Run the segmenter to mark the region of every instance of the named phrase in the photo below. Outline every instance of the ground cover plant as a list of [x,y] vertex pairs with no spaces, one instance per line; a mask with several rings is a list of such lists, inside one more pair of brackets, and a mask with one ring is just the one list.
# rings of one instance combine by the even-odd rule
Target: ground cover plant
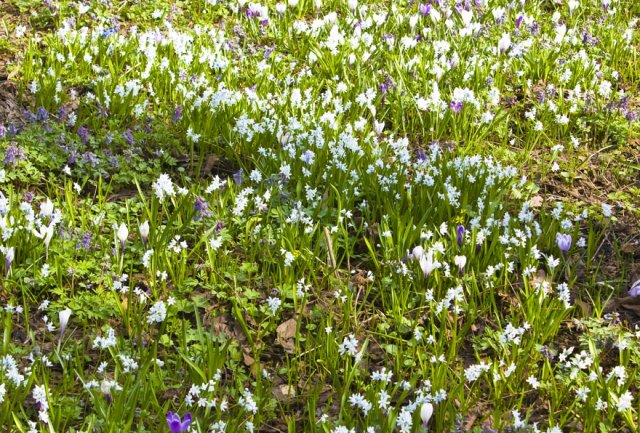
[[332,0],[244,1],[6,0],[0,7],[0,256],[0,431],[5,432],[513,432],[630,432],[639,430],[640,338],[640,202],[639,5],[631,0],[521,0],[338,1]]

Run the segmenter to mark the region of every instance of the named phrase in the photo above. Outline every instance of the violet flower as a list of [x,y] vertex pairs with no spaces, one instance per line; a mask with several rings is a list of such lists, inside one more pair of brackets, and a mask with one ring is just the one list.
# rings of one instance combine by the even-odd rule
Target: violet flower
[[26,159],[26,157],[24,149],[15,143],[11,143],[5,150],[4,165],[12,164],[14,167],[18,165],[18,163]]
[[178,414],[171,412],[173,411],[168,411],[166,417],[168,425],[172,433],[179,433],[187,431],[191,423],[192,419],[191,413],[187,413],[182,420]]
[[173,123],[175,123],[179,122],[182,117],[183,109],[183,107],[181,106],[177,106],[174,111],[172,118]]
[[459,247],[461,247],[463,243],[464,239],[464,236],[466,231],[464,226],[462,225],[458,225],[456,229],[457,242]]
[[572,239],[571,235],[567,234],[557,233],[556,236],[556,240],[557,244],[563,255],[564,257],[570,248],[572,243]]

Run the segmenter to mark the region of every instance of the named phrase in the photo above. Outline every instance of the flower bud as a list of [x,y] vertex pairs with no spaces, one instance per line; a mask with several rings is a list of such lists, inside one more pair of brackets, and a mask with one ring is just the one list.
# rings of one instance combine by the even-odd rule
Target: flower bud
[[142,239],[144,244],[146,245],[148,238],[150,229],[148,221],[144,221],[140,226],[139,229],[140,235]]
[[125,243],[128,237],[129,232],[127,227],[123,222],[119,227],[117,231],[117,237],[119,240],[122,248],[124,248]]
[[421,406],[420,415],[423,425],[426,428],[433,414],[434,409],[432,404],[428,402],[426,403],[425,403]]

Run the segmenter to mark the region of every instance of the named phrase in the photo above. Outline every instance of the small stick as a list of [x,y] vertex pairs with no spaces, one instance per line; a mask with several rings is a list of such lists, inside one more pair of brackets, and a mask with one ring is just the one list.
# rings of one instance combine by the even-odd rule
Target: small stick
[[333,269],[336,276],[338,276],[337,272],[337,268],[336,261],[333,250],[333,246],[332,241],[328,227],[325,226],[323,229],[324,238],[328,253],[328,262],[329,266]]

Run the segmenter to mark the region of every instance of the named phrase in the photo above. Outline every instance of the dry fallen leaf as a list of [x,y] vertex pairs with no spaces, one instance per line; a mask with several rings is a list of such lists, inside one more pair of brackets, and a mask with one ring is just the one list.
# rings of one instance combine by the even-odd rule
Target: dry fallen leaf
[[254,358],[252,357],[248,354],[243,351],[243,361],[246,366],[252,366],[255,362]]
[[533,197],[532,197],[529,202],[530,206],[536,208],[541,206],[543,202],[543,198],[541,196],[537,195]]
[[283,384],[273,387],[273,394],[276,399],[282,402],[290,400],[296,397],[296,391],[295,387],[287,384]]
[[292,318],[279,325],[276,330],[276,339],[277,343],[281,345],[287,353],[291,354],[295,353],[295,339],[297,327],[297,319]]

